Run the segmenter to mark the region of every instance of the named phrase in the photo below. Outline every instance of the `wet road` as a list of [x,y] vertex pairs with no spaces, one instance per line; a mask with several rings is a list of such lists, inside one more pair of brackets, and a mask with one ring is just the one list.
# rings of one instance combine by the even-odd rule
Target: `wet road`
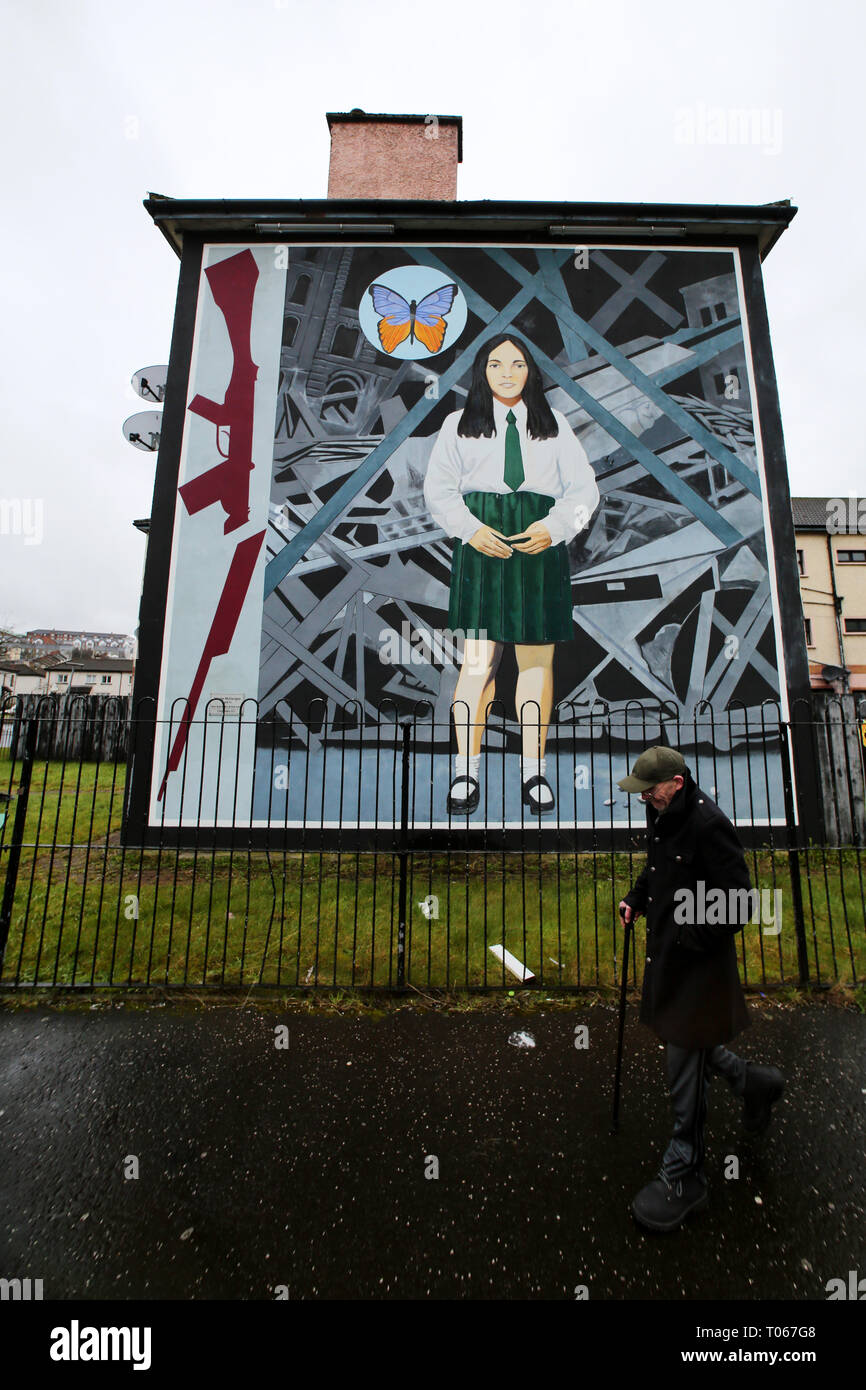
[[866,1270],[866,1017],[824,1004],[753,1009],[754,1024],[734,1046],[749,1058],[782,1066],[789,1086],[766,1137],[750,1143],[739,1128],[739,1104],[719,1079],[711,1089],[707,1135],[711,1205],[671,1236],[642,1233],[629,1213],[632,1195],[655,1174],[670,1126],[661,1048],[629,1007],[620,1134],[609,1134],[617,1014],[609,1005],[542,1005],[528,1012],[446,1012],[412,1006],[351,1016],[222,1006],[198,1011],[170,1005],[150,1010],[0,1011],[0,1275],[44,1279],[44,1299],[380,1299],[575,1299],[582,1285],[590,1299],[826,1299],[827,1280]]

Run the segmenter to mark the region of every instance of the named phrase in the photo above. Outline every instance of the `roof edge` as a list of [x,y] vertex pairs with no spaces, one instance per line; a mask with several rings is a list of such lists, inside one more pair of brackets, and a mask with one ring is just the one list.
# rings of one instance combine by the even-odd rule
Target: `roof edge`
[[367,199],[175,199],[149,193],[142,205],[178,255],[182,252],[184,234],[242,233],[251,240],[266,236],[271,223],[277,236],[281,224],[292,223],[289,239],[301,244],[308,230],[316,238],[365,234],[365,223],[374,223],[366,235],[382,235],[382,222],[391,223],[387,235],[417,241],[423,233],[430,241],[453,235],[460,241],[491,230],[498,223],[500,232],[552,238],[551,227],[562,227],[563,245],[583,233],[604,243],[630,236],[656,239],[665,236],[753,238],[762,261],[798,212],[788,199],[760,205],[569,202],[527,202],[494,200],[450,201]]

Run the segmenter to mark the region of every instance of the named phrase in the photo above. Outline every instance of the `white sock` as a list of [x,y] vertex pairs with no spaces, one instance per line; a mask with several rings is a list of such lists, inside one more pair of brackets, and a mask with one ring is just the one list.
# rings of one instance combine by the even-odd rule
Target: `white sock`
[[[525,783],[535,775],[546,776],[546,759],[542,758],[539,760],[526,758],[522,758],[522,781]],[[552,793],[547,787],[536,785],[531,788],[531,794],[534,800],[542,806],[551,804],[553,800]]]
[[467,757],[457,754],[454,759],[454,779],[459,778],[465,780],[470,776],[479,781],[479,774],[481,755]]

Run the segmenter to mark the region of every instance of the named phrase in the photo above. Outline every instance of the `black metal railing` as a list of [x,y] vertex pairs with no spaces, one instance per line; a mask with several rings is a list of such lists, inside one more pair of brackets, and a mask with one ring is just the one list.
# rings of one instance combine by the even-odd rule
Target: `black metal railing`
[[[642,866],[645,809],[616,786],[643,747],[660,742],[681,748],[697,782],[734,821],[743,840],[761,910],[739,938],[741,974],[750,986],[860,984],[866,971],[863,703],[831,698],[796,702],[784,720],[776,702],[719,712],[700,704],[689,721],[664,705],[558,706],[543,747],[537,707],[524,707],[522,728],[498,700],[486,710],[478,808],[470,814],[448,813],[452,757],[472,734],[465,707],[442,719],[426,704],[365,709],[317,700],[282,719],[259,720],[254,700],[231,715],[216,701],[185,730],[183,756],[158,796],[168,753],[183,722],[183,706],[159,723],[146,703],[134,709],[80,700],[23,702],[0,716],[0,910],[1,988],[93,987],[394,989],[585,988],[614,984],[620,943],[618,904]],[[544,754],[554,805],[542,814],[523,798],[521,754]]]

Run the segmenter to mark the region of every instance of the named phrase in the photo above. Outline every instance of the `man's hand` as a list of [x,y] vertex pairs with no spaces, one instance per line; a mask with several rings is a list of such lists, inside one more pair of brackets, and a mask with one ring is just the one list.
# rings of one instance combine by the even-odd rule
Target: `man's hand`
[[482,524],[467,543],[481,553],[496,558],[510,558],[512,553],[511,548],[506,543],[503,535]]
[[539,521],[531,524],[522,532],[507,538],[517,551],[524,554],[532,554],[539,553],[552,545],[552,537],[543,522]]
[[640,914],[623,900],[619,904],[619,911],[623,921],[627,925],[632,923]]

